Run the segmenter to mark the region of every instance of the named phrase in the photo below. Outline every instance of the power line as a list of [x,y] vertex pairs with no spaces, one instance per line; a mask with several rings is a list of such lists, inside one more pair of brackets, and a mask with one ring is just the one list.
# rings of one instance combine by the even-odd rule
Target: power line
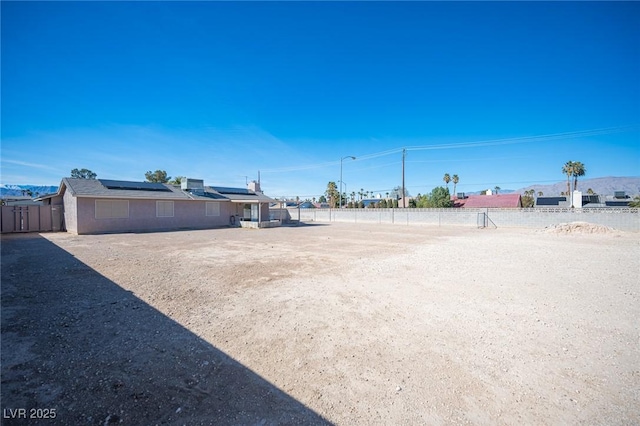
[[[606,134],[619,133],[635,129],[637,125],[624,126],[558,133],[519,137],[488,140],[482,141],[414,146],[410,146],[402,148],[395,148],[371,154],[358,155],[356,161],[364,161],[401,152],[404,150],[410,151],[452,149],[473,148],[480,147],[519,144],[537,142],[543,142],[581,137],[602,135]],[[340,160],[327,162],[260,170],[264,173],[282,173],[322,168],[340,165]]]

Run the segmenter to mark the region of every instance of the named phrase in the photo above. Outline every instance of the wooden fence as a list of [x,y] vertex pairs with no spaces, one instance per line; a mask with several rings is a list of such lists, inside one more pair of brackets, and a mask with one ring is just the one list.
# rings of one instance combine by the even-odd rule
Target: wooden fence
[[40,205],[17,205],[15,206],[1,206],[0,215],[0,229],[2,233],[31,232],[63,231],[63,223],[62,206]]

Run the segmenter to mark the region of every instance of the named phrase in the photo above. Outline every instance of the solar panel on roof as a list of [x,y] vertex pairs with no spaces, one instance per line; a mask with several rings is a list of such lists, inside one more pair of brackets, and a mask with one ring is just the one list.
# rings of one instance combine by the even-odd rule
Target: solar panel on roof
[[222,194],[226,194],[247,195],[253,195],[255,194],[247,189],[241,188],[218,187],[210,187],[213,189],[218,192]]
[[193,195],[197,195],[203,197],[219,200],[224,200],[226,199],[223,195],[211,192],[208,192],[206,191],[201,193],[195,194]]
[[114,180],[98,179],[101,184],[108,189],[127,190],[157,191],[160,192],[170,192],[172,191],[161,183],[151,182],[142,182],[120,181]]
[[536,204],[540,206],[558,206],[560,202],[562,202],[566,201],[566,197],[540,197],[536,199]]

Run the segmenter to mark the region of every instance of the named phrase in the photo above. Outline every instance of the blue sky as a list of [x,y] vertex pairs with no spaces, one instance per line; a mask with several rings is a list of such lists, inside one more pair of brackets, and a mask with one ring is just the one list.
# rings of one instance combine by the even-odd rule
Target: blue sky
[[606,3],[584,2],[402,2],[313,3],[309,2],[2,2],[2,139],[1,184],[56,184],[74,168],[90,168],[101,178],[143,180],[146,170],[164,169],[170,174],[204,179],[210,185],[241,186],[260,175],[266,195],[319,197],[329,181],[340,180],[340,158],[353,155],[358,159],[343,161],[343,179],[349,192],[361,190],[383,193],[402,183],[402,148],[406,148],[406,186],[411,194],[424,193],[441,184],[444,173],[460,175],[459,191],[469,192],[497,186],[514,189],[531,184],[562,181],[561,167],[568,159],[585,163],[588,177],[640,176],[640,4],[635,2]]

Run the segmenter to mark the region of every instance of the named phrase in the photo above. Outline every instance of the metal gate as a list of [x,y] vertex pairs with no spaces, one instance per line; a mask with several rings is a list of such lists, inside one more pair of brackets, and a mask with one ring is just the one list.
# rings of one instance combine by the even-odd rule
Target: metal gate
[[38,205],[18,205],[16,206],[1,206],[0,219],[0,228],[2,233],[28,232],[63,231],[62,220],[62,206]]

